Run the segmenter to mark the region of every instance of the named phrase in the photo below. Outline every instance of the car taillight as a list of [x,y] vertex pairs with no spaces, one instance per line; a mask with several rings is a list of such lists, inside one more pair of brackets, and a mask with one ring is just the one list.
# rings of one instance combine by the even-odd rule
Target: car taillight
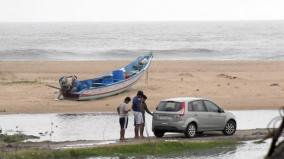
[[183,116],[185,113],[185,102],[182,102],[181,105],[181,112],[180,116]]

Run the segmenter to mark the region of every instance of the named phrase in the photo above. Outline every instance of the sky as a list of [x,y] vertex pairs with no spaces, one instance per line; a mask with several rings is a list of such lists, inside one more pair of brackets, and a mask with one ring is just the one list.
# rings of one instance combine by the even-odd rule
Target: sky
[[210,21],[243,20],[284,20],[284,0],[0,0],[0,22],[19,21],[35,22],[40,21]]

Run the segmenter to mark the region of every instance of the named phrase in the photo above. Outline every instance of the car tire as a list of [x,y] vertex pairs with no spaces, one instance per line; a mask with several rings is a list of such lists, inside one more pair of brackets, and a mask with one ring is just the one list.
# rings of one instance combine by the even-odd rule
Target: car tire
[[164,136],[165,132],[161,131],[156,131],[158,130],[154,131],[154,135],[158,138],[160,138]]
[[187,127],[184,133],[187,138],[192,138],[196,136],[197,131],[197,127],[195,123],[190,123]]
[[234,134],[236,130],[236,122],[232,120],[229,120],[226,124],[224,130],[223,129],[223,134],[229,136]]

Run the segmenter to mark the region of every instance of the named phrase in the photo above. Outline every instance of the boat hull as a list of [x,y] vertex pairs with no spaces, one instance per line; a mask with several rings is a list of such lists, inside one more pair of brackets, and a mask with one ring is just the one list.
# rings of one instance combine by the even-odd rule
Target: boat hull
[[101,88],[96,88],[88,90],[83,91],[79,96],[78,100],[86,100],[97,99],[106,97],[115,95],[125,91],[130,88],[143,76],[143,72],[141,72],[141,74],[136,75],[138,76],[132,77],[132,78],[122,82],[105,87]]
[[[125,91],[135,84],[143,75],[144,73],[149,67],[151,63],[152,58],[153,58],[152,54],[145,56],[143,56],[142,60],[146,58],[148,61],[144,66],[143,68],[139,69],[139,72],[135,72],[134,75],[132,75],[125,79],[120,81],[111,83],[104,86],[97,86],[81,90],[82,91],[76,92],[72,92],[70,91],[63,93],[63,95],[65,99],[82,100],[86,100],[97,99],[106,97],[118,94]],[[126,69],[126,68],[128,65],[125,67],[121,69]]]

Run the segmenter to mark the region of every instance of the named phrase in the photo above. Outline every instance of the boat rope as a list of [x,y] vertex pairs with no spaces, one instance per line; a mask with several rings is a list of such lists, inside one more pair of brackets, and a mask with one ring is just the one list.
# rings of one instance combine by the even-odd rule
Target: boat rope
[[146,76],[145,83],[147,89],[148,87],[148,77],[149,79],[148,72],[148,68],[146,71]]

